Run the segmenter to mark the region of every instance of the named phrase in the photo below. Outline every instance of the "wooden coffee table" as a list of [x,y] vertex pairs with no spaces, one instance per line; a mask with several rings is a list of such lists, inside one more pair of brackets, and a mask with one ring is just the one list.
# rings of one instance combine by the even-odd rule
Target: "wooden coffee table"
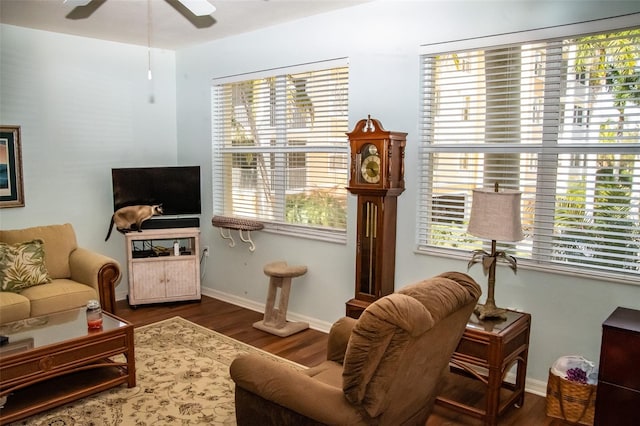
[[0,325],[0,334],[9,336],[9,343],[0,346],[0,425],[21,419],[37,413],[125,383],[130,387],[136,386],[133,329],[133,325],[108,313],[103,313],[103,328],[98,330],[88,330],[84,308]]

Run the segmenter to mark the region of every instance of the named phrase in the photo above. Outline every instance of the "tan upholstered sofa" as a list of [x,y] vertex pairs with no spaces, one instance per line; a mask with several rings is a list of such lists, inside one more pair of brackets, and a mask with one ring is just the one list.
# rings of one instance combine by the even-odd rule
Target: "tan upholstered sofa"
[[0,243],[8,244],[3,248],[20,246],[24,242],[43,241],[38,245],[44,249],[44,265],[51,281],[19,290],[7,291],[0,291],[0,324],[85,306],[89,299],[100,299],[104,311],[115,312],[115,287],[120,279],[120,267],[117,261],[106,256],[78,247],[75,232],[71,224],[41,226],[15,230],[0,230]]
[[302,371],[260,356],[247,355],[236,358],[230,366],[230,374],[235,383],[236,418],[238,426],[259,424],[264,425],[424,425],[430,414],[441,383],[441,378],[459,341],[481,293],[479,285],[468,275],[456,272],[449,272],[406,287],[371,304],[357,320],[346,317],[339,320],[332,327],[329,336],[326,361],[315,367]]

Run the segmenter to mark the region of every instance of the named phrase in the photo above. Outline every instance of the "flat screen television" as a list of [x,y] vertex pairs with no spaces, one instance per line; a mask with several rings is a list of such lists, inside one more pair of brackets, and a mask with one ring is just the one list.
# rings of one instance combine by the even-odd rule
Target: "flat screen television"
[[197,215],[201,213],[201,185],[200,166],[172,166],[168,167],[112,168],[113,197],[114,211],[126,206],[135,205],[147,205],[162,204],[165,216],[172,215],[176,216],[191,215]]

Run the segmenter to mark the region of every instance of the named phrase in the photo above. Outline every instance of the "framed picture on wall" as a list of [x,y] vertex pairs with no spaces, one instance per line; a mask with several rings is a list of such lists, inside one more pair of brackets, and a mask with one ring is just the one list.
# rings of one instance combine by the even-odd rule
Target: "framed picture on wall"
[[0,208],[15,207],[19,207],[24,206],[22,167],[20,136],[20,126],[6,126],[2,125],[0,128]]

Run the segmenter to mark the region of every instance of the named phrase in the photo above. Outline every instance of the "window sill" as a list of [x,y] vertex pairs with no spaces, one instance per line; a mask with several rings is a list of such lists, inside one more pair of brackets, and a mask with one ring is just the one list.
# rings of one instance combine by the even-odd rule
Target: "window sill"
[[[587,279],[629,285],[640,285],[640,277],[636,277],[629,274],[618,273],[607,271],[599,271],[587,270],[576,266],[570,267],[566,267],[560,264],[542,264],[530,259],[517,258],[518,270],[528,270],[561,275],[567,275]],[[414,250],[415,254],[430,256],[443,257],[468,262],[471,257],[471,252],[464,252],[442,248],[428,248],[420,247]]]
[[321,241],[345,245],[347,241],[346,235],[346,231],[329,228],[311,228],[307,226],[289,225],[288,224],[263,222],[264,226],[263,232],[294,237]]

